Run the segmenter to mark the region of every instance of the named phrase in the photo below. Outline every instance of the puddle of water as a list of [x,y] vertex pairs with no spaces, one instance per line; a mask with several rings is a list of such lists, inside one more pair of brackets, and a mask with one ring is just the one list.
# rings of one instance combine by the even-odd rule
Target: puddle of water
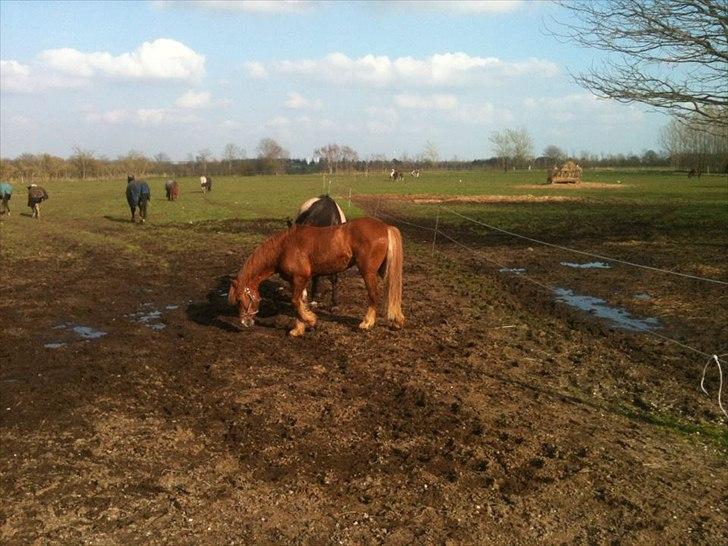
[[52,343],[48,343],[44,344],[44,347],[50,349],[57,349],[62,347],[66,345],[66,343],[60,342],[50,342]]
[[177,305],[166,305],[165,308],[167,310],[174,310],[179,308],[179,306]]
[[147,311],[142,311],[128,315],[127,315],[132,321],[137,322],[157,331],[167,328],[165,324],[161,322],[162,315],[161,311],[154,309]]
[[650,300],[651,296],[647,293],[639,293],[634,295],[634,299],[637,300],[643,301]]
[[499,269],[499,272],[504,273],[513,273],[517,275],[526,272],[526,268],[503,268]]
[[561,288],[555,288],[554,293],[558,301],[612,322],[615,326],[632,331],[641,331],[655,329],[660,327],[659,321],[654,318],[641,319],[632,317],[629,312],[624,309],[612,307],[606,304],[602,299],[589,296],[575,294],[572,290]]
[[84,339],[97,339],[106,335],[107,335],[107,332],[96,330],[90,327],[86,326],[77,325],[72,327],[72,331],[80,337]]
[[610,265],[602,262],[592,262],[580,264],[576,263],[568,262],[561,262],[560,261],[561,265],[573,268],[586,269],[607,269],[612,267]]

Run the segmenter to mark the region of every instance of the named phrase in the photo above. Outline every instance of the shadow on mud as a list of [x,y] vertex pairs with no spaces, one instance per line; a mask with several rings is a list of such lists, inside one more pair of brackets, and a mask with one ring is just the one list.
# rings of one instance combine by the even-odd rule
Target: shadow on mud
[[[214,287],[209,290],[206,295],[206,302],[194,302],[189,304],[185,310],[188,318],[199,325],[212,326],[228,332],[238,332],[241,328],[237,325],[238,319],[238,307],[228,304],[228,294],[231,278],[228,274],[218,277]],[[262,282],[259,288],[262,301],[257,318],[262,319],[274,318],[280,315],[292,315],[293,311],[292,307],[283,294],[285,286],[280,281],[272,280]]]

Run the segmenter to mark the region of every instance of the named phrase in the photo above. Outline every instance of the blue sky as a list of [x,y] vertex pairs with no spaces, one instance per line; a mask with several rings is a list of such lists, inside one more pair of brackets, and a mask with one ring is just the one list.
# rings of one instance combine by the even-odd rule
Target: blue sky
[[230,141],[253,155],[260,138],[274,137],[296,157],[311,157],[314,148],[332,142],[352,146],[362,157],[416,155],[431,141],[444,159],[489,157],[494,154],[488,138],[496,130],[525,127],[532,135],[537,156],[550,143],[570,152],[623,153],[659,149],[659,131],[668,119],[641,106],[598,100],[572,82],[569,74],[599,62],[601,53],[561,43],[544,32],[545,21],[565,15],[551,2],[434,2],[276,2],[262,1],[10,2],[0,0],[0,155],[10,158],[24,152],[47,152],[66,157],[76,145],[113,158],[132,149],[152,155],[163,152],[178,160],[207,147],[217,156]]

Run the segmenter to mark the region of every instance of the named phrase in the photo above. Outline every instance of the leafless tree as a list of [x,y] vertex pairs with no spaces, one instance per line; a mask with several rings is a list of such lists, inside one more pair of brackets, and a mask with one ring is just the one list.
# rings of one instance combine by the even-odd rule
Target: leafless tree
[[263,160],[266,165],[266,169],[273,172],[275,174],[279,174],[282,169],[282,162],[289,157],[289,152],[276,141],[270,138],[263,138],[257,146],[258,158]]
[[677,168],[686,169],[699,169],[705,172],[728,172],[728,132],[725,131],[721,134],[704,131],[700,122],[695,123],[680,121],[673,119],[662,131],[661,135],[662,143],[670,158],[672,165]]
[[213,157],[212,152],[207,148],[199,150],[195,158],[196,163],[202,165],[202,174],[207,174],[207,164]]
[[418,155],[417,161],[424,163],[430,166],[437,164],[439,161],[439,153],[437,148],[435,144],[428,140],[423,151]]
[[76,167],[79,175],[82,179],[85,179],[92,169],[95,158],[95,153],[90,150],[83,149],[79,146],[73,146],[73,154],[70,159]]
[[596,95],[628,103],[638,102],[669,111],[678,119],[688,122],[699,130],[724,131],[728,124],[728,86],[725,81],[728,70],[728,3],[724,0],[611,0],[607,2],[559,0],[559,4],[569,12],[573,19],[557,21],[552,33],[587,47],[614,54],[600,66],[572,75],[578,83]]
[[232,162],[238,159],[242,158],[244,152],[241,148],[233,143],[229,143],[224,146],[222,157],[223,160],[227,161],[228,165],[228,174],[232,173]]
[[504,170],[508,170],[509,166],[521,166],[529,160],[533,155],[533,140],[525,128],[518,129],[506,129],[501,132],[493,132],[489,138],[490,141],[495,147],[496,156],[501,159]]

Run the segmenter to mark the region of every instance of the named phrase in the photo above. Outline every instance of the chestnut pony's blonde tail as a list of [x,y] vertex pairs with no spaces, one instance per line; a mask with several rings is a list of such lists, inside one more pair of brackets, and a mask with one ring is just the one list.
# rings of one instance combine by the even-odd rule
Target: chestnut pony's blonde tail
[[402,285],[403,281],[402,277],[403,265],[403,244],[400,231],[395,226],[387,226],[387,233],[388,241],[386,263],[386,269],[384,274],[385,288],[385,297],[387,317],[396,327],[401,328],[405,320],[401,307],[402,301]]

